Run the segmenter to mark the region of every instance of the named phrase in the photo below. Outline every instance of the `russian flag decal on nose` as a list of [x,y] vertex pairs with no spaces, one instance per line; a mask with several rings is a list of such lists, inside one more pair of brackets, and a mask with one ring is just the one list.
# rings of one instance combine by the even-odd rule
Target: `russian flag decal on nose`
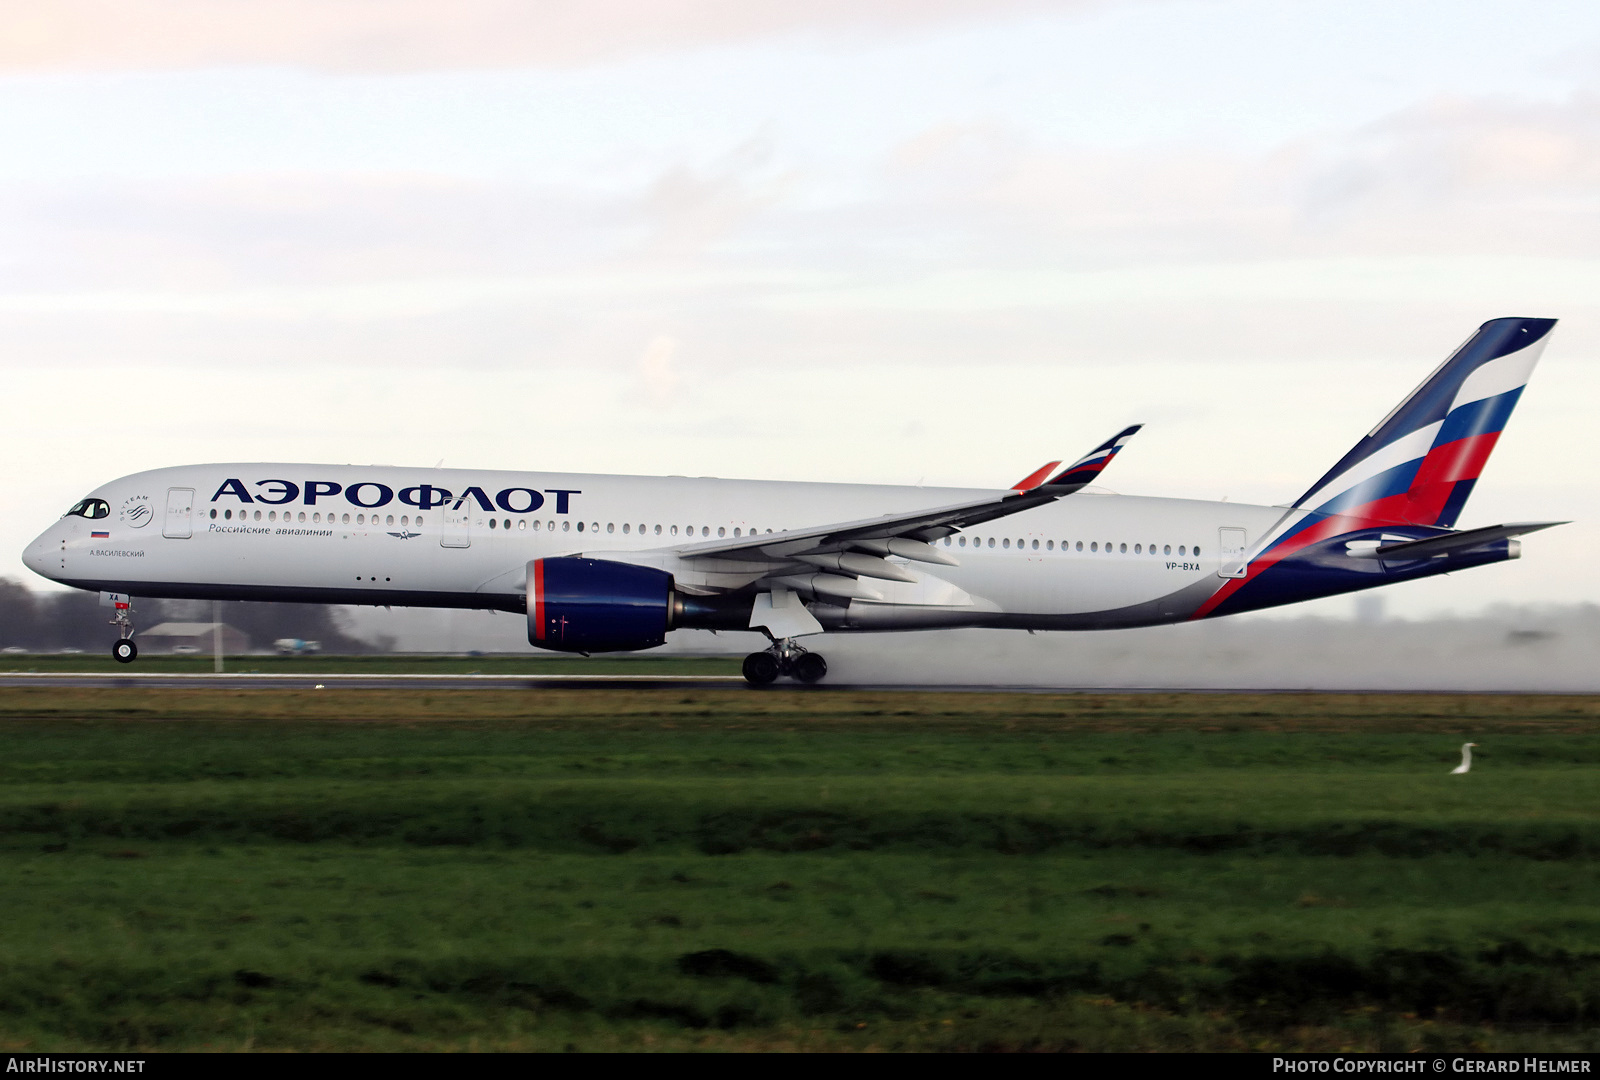
[[91,538],[109,538],[109,531],[91,531]]

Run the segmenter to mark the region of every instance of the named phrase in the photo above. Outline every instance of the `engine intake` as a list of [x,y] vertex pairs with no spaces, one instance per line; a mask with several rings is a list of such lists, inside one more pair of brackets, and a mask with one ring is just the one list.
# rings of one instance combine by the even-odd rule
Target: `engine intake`
[[531,560],[528,569],[527,611],[529,642],[536,647],[563,652],[598,652],[640,650],[661,645],[674,623],[675,593],[673,575],[659,569],[609,561],[570,557]]

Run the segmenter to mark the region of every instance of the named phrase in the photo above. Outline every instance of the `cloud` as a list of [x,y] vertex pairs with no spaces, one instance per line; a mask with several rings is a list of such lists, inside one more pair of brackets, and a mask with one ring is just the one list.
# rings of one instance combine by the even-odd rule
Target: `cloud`
[[1012,13],[1085,8],[1096,0],[808,0],[807,4],[766,0],[484,0],[263,0],[246,4],[217,0],[153,0],[135,5],[118,0],[61,0],[47,4],[8,0],[0,4],[0,69],[160,69],[247,65],[285,65],[344,72],[386,72],[463,68],[585,65],[621,56],[795,34],[876,34],[902,32],[954,20],[995,18]]
[[1292,258],[1496,255],[1591,257],[1600,238],[1600,91],[1583,89],[1551,101],[1437,96],[1350,129],[1312,132],[1259,152],[1185,142],[1127,147],[1048,144],[1000,120],[934,126],[885,154],[885,186],[896,193],[872,211],[877,230],[913,234],[912,218],[939,231],[947,249],[964,248],[968,266],[1044,263],[1081,269],[1194,260],[1225,261]]
[[1528,249],[1591,254],[1600,213],[1600,98],[1587,88],[1558,101],[1530,102],[1493,98],[1442,97],[1417,104],[1360,129],[1305,149],[1305,176],[1295,199],[1303,221],[1314,228],[1349,230],[1372,240],[1376,226],[1389,235],[1388,246],[1414,251],[1419,241],[1433,248]]
[[[664,334],[693,344],[694,371],[716,373],[774,364],[800,371],[876,364],[963,365],[985,356],[1025,365],[1108,359],[1333,357],[1368,348],[1378,326],[1401,355],[1429,355],[1471,323],[1516,309],[1567,316],[1564,342],[1583,332],[1574,315],[1599,312],[1600,109],[1591,95],[1550,102],[1434,99],[1353,130],[1318,133],[1261,153],[1188,145],[1116,147],[1057,146],[995,118],[942,123],[821,172],[774,132],[757,131],[698,163],[684,160],[626,179],[578,176],[563,184],[476,180],[416,174],[243,176],[201,180],[12,185],[0,192],[0,330],[8,342],[8,364],[89,362],[105,357],[207,364],[220,354],[252,364],[540,367],[582,362],[628,376],[644,343]],[[672,397],[670,362],[642,385],[651,401]]]

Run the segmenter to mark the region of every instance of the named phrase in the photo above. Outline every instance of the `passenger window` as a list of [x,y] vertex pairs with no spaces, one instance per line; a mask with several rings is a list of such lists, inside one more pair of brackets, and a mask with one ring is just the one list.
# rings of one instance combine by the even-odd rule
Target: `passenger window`
[[717,534],[720,538],[726,536],[726,527],[718,527]]
[[1199,557],[1201,553],[1200,548],[1197,546],[1192,549],[1192,555],[1195,557]]
[[[562,531],[565,532],[570,531],[572,523],[569,521],[562,521]],[[581,531],[581,525],[580,528]]]
[[409,516],[404,514],[401,518],[401,526],[409,526]]
[[491,530],[495,529],[498,523],[496,519],[491,518],[488,523]]
[[1165,545],[1162,552],[1166,555],[1172,554],[1171,545]]
[[1038,550],[1040,545],[1036,539],[1031,542],[1031,548],[1034,550]]
[[302,511],[303,512],[298,512],[298,522],[303,523],[305,522],[307,517],[306,513]]
[[701,535],[704,537],[709,535],[709,526],[701,526]]
[[1053,540],[1048,540],[1046,543],[1046,550],[1054,550],[1055,545]]
[[[528,523],[526,519],[519,519],[517,525],[519,531],[526,531]],[[417,522],[421,522],[420,516]]]
[[623,523],[622,530],[624,535],[629,535],[632,526],[628,523]]
[[276,521],[276,511],[269,511],[267,515],[267,520],[270,522]]
[[1127,553],[1127,547],[1126,543],[1121,543],[1119,546],[1119,553]]
[[662,526],[658,524],[654,526],[654,534],[658,536],[662,534]]
[[735,526],[734,533],[735,538],[741,537],[741,532],[740,528],[736,527]]
[[1083,541],[1078,541],[1075,546],[1077,551],[1083,551]]
[[[414,520],[413,524],[418,527],[422,526],[424,522],[423,516],[419,515]],[[346,515],[346,520],[348,520],[348,515]]]
[[577,531],[583,532],[585,528],[585,524],[580,521],[577,524]]
[[[957,543],[960,548],[965,548],[967,544],[967,538],[963,536],[958,538]],[[948,543],[948,537],[947,540]]]
[[615,527],[614,523],[607,523],[606,530],[607,534],[613,534],[615,531]]
[[600,530],[600,526],[598,522],[594,522],[596,523],[591,523],[590,527],[592,532],[598,533]]
[[1186,549],[1184,545],[1180,545],[1178,551],[1179,555],[1182,556],[1186,554]]
[[1002,542],[1003,549],[1009,549],[1011,546],[1011,542],[1009,538],[1005,538]]
[[1134,547],[1134,554],[1142,554],[1142,546],[1136,543]]
[[214,520],[218,516],[216,508],[212,508],[209,513],[209,517]]
[[393,526],[395,522],[392,514],[386,516],[386,525]]
[[1098,542],[1092,542],[1090,548],[1091,552],[1098,552]]
[[670,535],[674,536],[678,535],[678,526],[674,525],[670,529]]
[[987,539],[987,546],[992,549],[995,545],[995,538],[991,537]]

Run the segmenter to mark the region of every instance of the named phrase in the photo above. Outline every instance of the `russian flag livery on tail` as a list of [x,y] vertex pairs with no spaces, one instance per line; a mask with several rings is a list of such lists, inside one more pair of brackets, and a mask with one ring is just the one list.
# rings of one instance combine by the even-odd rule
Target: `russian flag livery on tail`
[[1140,426],[1128,426],[1059,472],[1062,455],[1008,488],[943,489],[899,486],[271,463],[180,466],[115,479],[80,501],[24,551],[26,565],[57,583],[101,592],[115,604],[118,661],[136,659],[133,596],[487,609],[522,616],[529,645],[563,652],[633,651],[662,645],[675,630],[754,631],[771,644],[745,659],[745,678],[760,685],[784,676],[815,683],[828,672],[821,654],[801,646],[833,633],[939,629],[1094,630],[1176,623],[1344,593],[1520,557],[1518,538],[1558,522],[1510,523],[1458,531],[1458,519],[1555,323],[1551,319],[1507,318],[1487,323],[1290,507],[1116,495],[1098,484]]
[[[1455,524],[1540,357],[1556,319],[1500,318],[1486,323],[1292,505],[1292,511],[1259,543],[1244,576],[1229,581],[1195,612],[1198,618],[1312,598],[1291,594],[1309,588],[1322,595],[1375,586],[1370,570],[1350,572],[1348,567],[1318,567],[1349,571],[1342,588],[1335,587],[1328,572],[1305,574],[1316,562],[1310,557],[1337,539],[1349,544],[1370,543],[1373,552],[1398,552],[1402,542],[1440,537]],[[1498,542],[1557,523],[1526,523],[1520,527],[1499,526]]]

